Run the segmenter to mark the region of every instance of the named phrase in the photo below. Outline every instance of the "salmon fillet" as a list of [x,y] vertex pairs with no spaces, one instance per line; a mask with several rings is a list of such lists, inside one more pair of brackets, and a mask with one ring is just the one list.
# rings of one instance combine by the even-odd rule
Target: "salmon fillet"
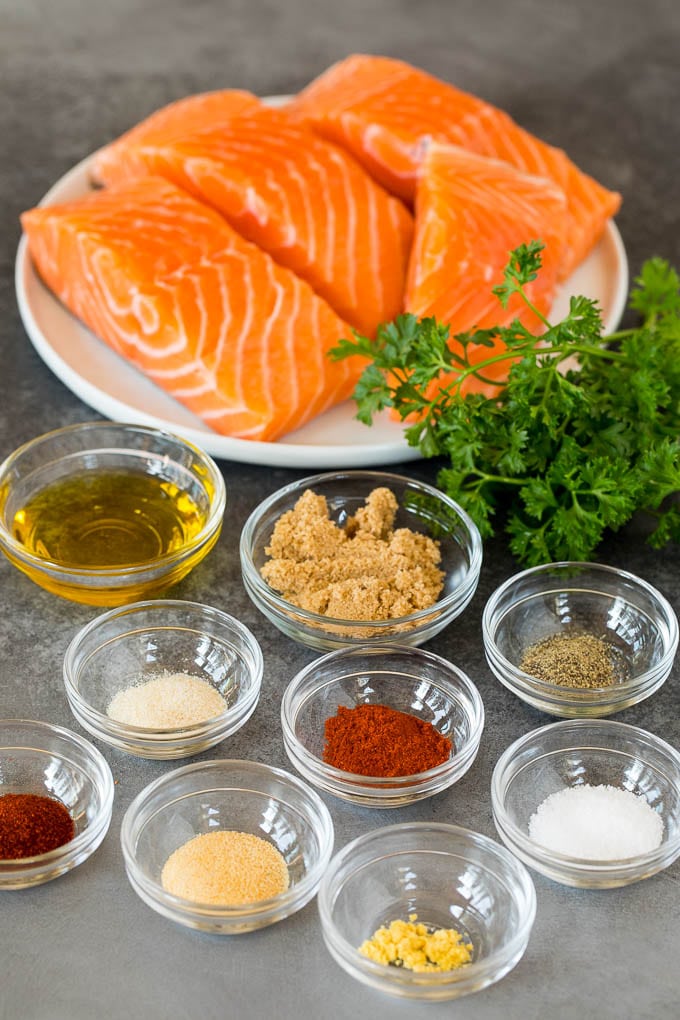
[[[406,310],[420,317],[433,316],[450,327],[451,336],[476,329],[508,324],[516,317],[531,330],[541,332],[545,323],[514,294],[505,310],[491,289],[501,283],[510,252],[521,244],[537,239],[544,241],[542,270],[525,288],[527,295],[540,314],[548,316],[555,295],[559,268],[563,260],[567,203],[563,191],[549,180],[524,173],[509,164],[472,153],[459,147],[430,141],[421,162],[416,197],[416,228],[405,301]],[[490,379],[505,379],[509,368],[507,360],[486,370]],[[498,391],[471,377],[463,391],[480,391],[492,395]],[[487,347],[470,348],[472,361],[493,357],[494,351]],[[496,340],[496,354],[505,348]]]
[[[129,177],[134,154],[135,142],[148,145],[167,144],[186,135],[188,129],[198,131],[204,128],[215,128],[250,109],[257,109],[261,104],[261,100],[247,90],[224,89],[187,96],[168,104],[150,115],[115,141],[95,153],[93,179],[107,180],[113,183],[117,180],[116,167],[121,153],[125,154]],[[142,161],[138,166],[137,176],[147,172]]]
[[411,215],[399,200],[386,193],[345,150],[324,140],[284,112],[256,103],[229,116],[224,106],[214,125],[194,121],[192,102],[157,113],[97,154],[93,171],[98,181],[109,186],[145,174],[161,175],[220,212],[240,234],[269,253],[280,264],[294,271],[331,305],[338,315],[363,333],[372,335],[381,322],[393,319],[402,309],[403,290],[413,228]]
[[490,104],[404,62],[390,58],[358,54],[334,64],[290,102],[289,111],[316,129],[322,136],[346,147],[382,185],[411,204],[414,200],[423,139],[429,138],[457,145],[485,156],[501,159],[526,172],[551,179],[566,194],[568,206],[567,243],[559,277],[566,278],[596,244],[608,219],[617,213],[621,198],[581,171],[563,151],[545,143],[517,125],[508,115]]
[[245,439],[275,440],[350,395],[363,363],[359,358],[333,363],[325,354],[350,329],[307,284],[239,235],[218,214],[162,178],[148,177],[64,204],[34,208],[21,216],[31,255],[42,278],[63,303],[99,337],[218,432]]

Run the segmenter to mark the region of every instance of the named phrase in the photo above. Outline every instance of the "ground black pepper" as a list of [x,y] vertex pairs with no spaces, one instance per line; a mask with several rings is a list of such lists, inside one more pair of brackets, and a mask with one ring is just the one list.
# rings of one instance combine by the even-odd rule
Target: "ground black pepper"
[[610,686],[626,679],[627,672],[622,651],[592,633],[574,633],[570,634],[555,634],[528,647],[525,651],[519,667],[522,671],[540,680],[563,686],[586,689]]

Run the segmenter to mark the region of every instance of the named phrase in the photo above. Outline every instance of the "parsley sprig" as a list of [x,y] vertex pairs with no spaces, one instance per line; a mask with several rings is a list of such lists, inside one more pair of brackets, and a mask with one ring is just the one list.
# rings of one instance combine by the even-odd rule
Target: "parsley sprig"
[[[459,334],[451,346],[448,327],[433,319],[406,314],[380,327],[374,340],[356,333],[353,339],[342,339],[330,354],[336,360],[358,354],[370,360],[354,391],[359,420],[369,424],[382,409],[394,408],[402,420],[409,419],[405,438],[426,457],[445,456],[449,463],[438,472],[437,484],[468,510],[485,537],[493,534],[502,518],[515,558],[528,565],[551,561],[591,559],[606,529],[617,530],[639,509],[657,518],[649,540],[656,548],[680,537],[680,504],[668,498],[680,490],[680,279],[665,260],[655,257],[645,262],[629,301],[642,318],[642,325],[603,337],[598,304],[583,296],[572,297],[567,316],[553,325],[532,306],[524,288],[540,272],[542,244],[536,240],[513,251],[496,294],[504,308],[514,293],[543,320],[545,331],[535,336],[516,319],[507,326]],[[463,391],[470,376],[498,387],[493,397]],[[509,364],[507,383],[495,383],[492,369],[501,361]]]

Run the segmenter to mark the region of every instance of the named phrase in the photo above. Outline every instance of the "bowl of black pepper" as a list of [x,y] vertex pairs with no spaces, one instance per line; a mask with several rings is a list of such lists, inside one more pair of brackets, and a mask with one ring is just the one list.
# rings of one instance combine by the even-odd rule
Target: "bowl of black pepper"
[[603,564],[564,561],[531,568],[509,578],[490,597],[483,612],[483,640],[488,665],[497,679],[525,702],[552,715],[566,717],[599,717],[618,712],[651,696],[668,678],[678,646],[678,619],[667,599],[648,582],[626,571]]
[[88,741],[67,729],[39,721],[25,720],[1,720],[0,725],[0,890],[28,888],[49,881],[70,870],[88,858],[104,839],[110,823],[114,792],[111,770],[100,752]]

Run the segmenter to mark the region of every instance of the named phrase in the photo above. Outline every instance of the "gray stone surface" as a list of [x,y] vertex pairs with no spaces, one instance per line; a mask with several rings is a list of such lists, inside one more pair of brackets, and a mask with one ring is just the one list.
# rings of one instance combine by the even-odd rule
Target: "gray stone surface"
[[[0,352],[0,456],[44,430],[97,417],[53,376],[29,344],[15,307],[13,276],[19,211],[30,206],[73,164],[155,107],[192,91],[225,86],[247,87],[261,94],[294,91],[335,59],[357,50],[398,55],[503,105],[524,125],[568,150],[577,162],[625,195],[619,222],[634,274],[646,256],[660,253],[680,265],[680,216],[678,112],[680,101],[680,12],[676,0],[578,0],[559,4],[544,0],[344,0],[269,2],[262,0],[110,0],[109,4],[70,0],[0,0]],[[679,1015],[680,983],[677,962],[680,864],[628,889],[598,893],[570,890],[535,876],[539,909],[528,951],[516,969],[499,984],[467,1000],[427,1007],[391,1000],[356,983],[334,964],[321,941],[315,902],[282,924],[242,938],[223,939],[195,934],[158,917],[137,898],[126,880],[119,843],[120,819],[135,793],[170,766],[137,760],[103,747],[116,779],[116,796],[111,831],[96,855],[69,875],[36,890],[0,894],[1,1020],[89,1020],[95,1018],[326,1017],[357,1020],[393,1015],[466,1020],[564,1018],[670,1018]],[[352,808],[329,798],[338,849],[361,832],[395,821],[425,819],[456,822],[494,837],[489,798],[490,773],[500,752],[520,734],[549,720],[499,687],[486,668],[481,645],[481,610],[490,592],[516,568],[501,540],[488,543],[478,594],[464,616],[428,646],[459,664],[479,684],[488,718],[478,760],[461,782],[445,794],[390,814]],[[239,530],[259,499],[301,473],[223,462],[229,497],[224,533],[212,555],[173,594],[223,607],[248,623],[262,644],[266,667],[260,707],[241,732],[207,755],[252,757],[287,768],[279,727],[279,699],[289,679],[314,654],[280,636],[250,604],[241,586],[237,550]],[[79,729],[69,712],[61,681],[61,656],[73,633],[97,611],[61,601],[32,585],[3,559],[0,563],[0,715],[40,718]],[[660,588],[680,610],[679,550],[655,553],[644,545],[644,522],[638,521],[602,546],[600,560],[638,572]],[[678,667],[658,695],[619,716],[680,745]],[[434,464],[404,465],[405,473],[432,480]]]

